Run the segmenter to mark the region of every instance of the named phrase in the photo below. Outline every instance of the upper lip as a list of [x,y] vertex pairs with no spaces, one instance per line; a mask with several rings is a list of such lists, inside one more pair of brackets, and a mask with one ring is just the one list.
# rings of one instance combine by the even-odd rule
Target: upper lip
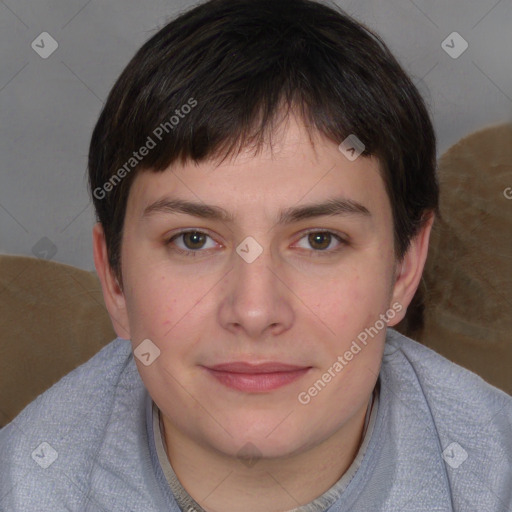
[[216,371],[221,371],[233,373],[248,374],[259,374],[281,372],[290,372],[310,368],[307,366],[301,366],[293,365],[277,362],[269,362],[256,364],[245,362],[233,362],[229,363],[224,363],[206,367]]

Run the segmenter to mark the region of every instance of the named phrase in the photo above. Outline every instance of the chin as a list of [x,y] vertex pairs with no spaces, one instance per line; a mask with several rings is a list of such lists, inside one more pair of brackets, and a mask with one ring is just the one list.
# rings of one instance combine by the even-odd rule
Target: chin
[[283,418],[273,423],[271,427],[266,424],[260,428],[241,428],[243,429],[225,428],[232,436],[223,436],[222,439],[211,439],[211,442],[215,449],[226,455],[242,459],[273,458],[280,458],[287,457],[295,453],[305,450],[305,442],[309,444],[309,439],[304,439],[304,431],[296,432],[290,432],[290,429],[282,428],[277,427]]

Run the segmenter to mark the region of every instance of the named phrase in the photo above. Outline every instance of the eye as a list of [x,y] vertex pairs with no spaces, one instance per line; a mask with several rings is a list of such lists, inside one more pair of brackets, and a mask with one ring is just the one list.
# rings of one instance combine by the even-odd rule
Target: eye
[[[205,251],[201,251],[205,246],[205,240],[208,238],[212,239],[208,234],[201,231],[193,230],[179,232],[164,243],[167,245],[174,245],[176,240],[181,238],[185,247],[173,247],[172,249],[177,252],[186,256],[195,256],[199,252],[207,252]],[[208,249],[212,247],[207,247]]]
[[[342,249],[348,242],[338,234],[330,231],[321,231],[317,230],[307,232],[300,240],[306,239],[306,243],[311,247],[313,247],[312,255],[319,256],[329,255]],[[333,239],[337,240],[339,244],[335,249],[328,250],[329,246],[331,246]]]

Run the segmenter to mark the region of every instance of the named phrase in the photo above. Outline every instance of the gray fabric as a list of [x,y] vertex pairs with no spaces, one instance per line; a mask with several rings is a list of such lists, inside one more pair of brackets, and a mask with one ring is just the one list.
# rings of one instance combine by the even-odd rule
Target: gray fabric
[[[188,494],[179,481],[168,459],[165,446],[165,440],[162,434],[162,426],[158,408],[148,395],[147,407],[151,410],[146,412],[146,417],[151,419],[147,430],[153,433],[154,445],[150,443],[151,458],[156,472],[162,471],[181,511],[207,512]],[[374,427],[378,405],[379,387],[379,381],[376,386],[369,402],[363,429],[362,443],[352,464],[337,482],[323,494],[308,504],[293,509],[288,512],[325,512],[341,495],[357,471],[365,453]]]
[[[328,512],[418,512],[465,511],[506,512],[512,510],[512,397],[485,382],[479,377],[389,328],[380,375],[380,395],[373,431],[358,469],[339,499],[329,508]],[[10,423],[0,431],[0,512],[78,511],[83,512],[180,512],[165,476],[155,469],[150,451],[156,452],[154,435],[148,435],[151,411],[147,405],[150,398],[141,380],[134,361],[129,340],[117,338],[87,362],[71,372],[30,404]],[[58,457],[45,469],[39,465],[50,460],[54,449]],[[467,459],[456,468],[461,453],[467,453]]]

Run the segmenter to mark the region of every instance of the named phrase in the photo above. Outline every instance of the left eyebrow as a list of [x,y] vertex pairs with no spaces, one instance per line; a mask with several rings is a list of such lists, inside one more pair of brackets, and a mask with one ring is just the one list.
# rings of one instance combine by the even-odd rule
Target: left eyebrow
[[323,216],[344,216],[359,215],[371,217],[370,211],[363,205],[355,201],[343,198],[333,198],[321,203],[305,205],[298,207],[293,207],[283,210],[280,214],[277,224],[287,224],[307,219]]
[[[358,216],[371,217],[370,211],[362,204],[352,200],[344,198],[333,198],[320,203],[307,204],[303,206],[286,208],[280,212],[276,224],[279,225],[289,224],[303,220],[323,216]],[[179,199],[163,198],[151,204],[145,208],[142,214],[142,218],[146,218],[156,213],[175,214],[184,214],[206,219],[218,220],[229,223],[234,223],[234,216],[224,209],[219,206]]]

